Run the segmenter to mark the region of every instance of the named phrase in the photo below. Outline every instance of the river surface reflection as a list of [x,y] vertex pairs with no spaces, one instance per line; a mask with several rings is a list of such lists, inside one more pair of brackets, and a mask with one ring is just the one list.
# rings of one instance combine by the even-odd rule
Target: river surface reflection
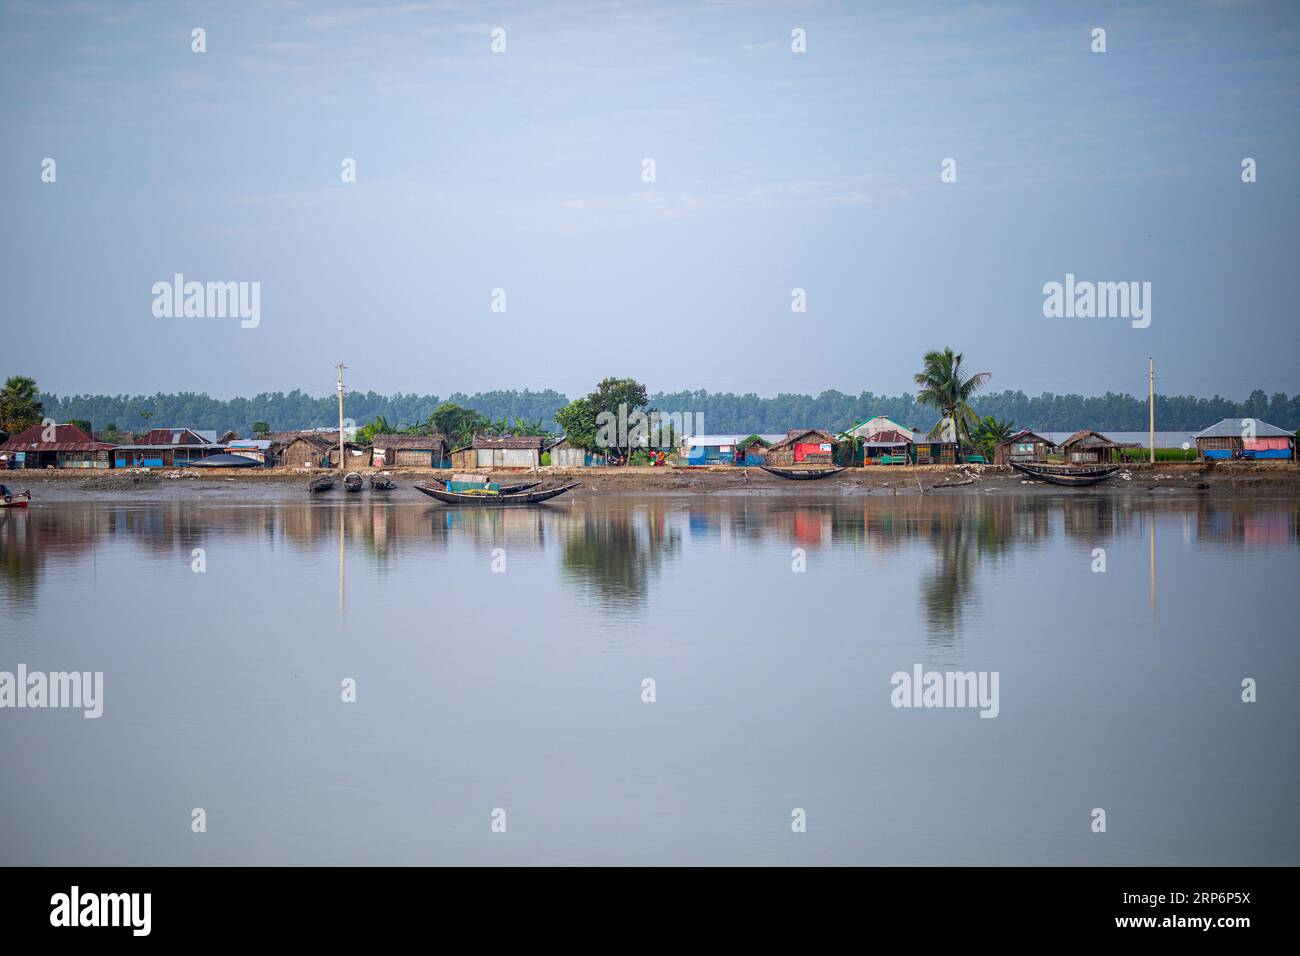
[[[425,863],[1300,864],[1293,807],[1300,801],[1296,631],[1287,599],[1300,571],[1296,503],[1142,499],[1080,493],[1065,496],[607,497],[531,510],[465,511],[403,500],[66,501],[0,517],[0,669],[104,671],[104,717],[90,721],[71,711],[0,709],[0,862],[54,864]],[[972,710],[893,708],[890,675],[916,666],[1000,673],[1000,715],[987,721]],[[1108,832],[1090,832],[1092,808],[1107,809]],[[1241,680],[1258,681],[1259,702],[1241,703]],[[208,833],[190,832],[193,807],[206,809]],[[506,809],[507,833],[490,832],[492,809]],[[807,833],[790,831],[793,808],[807,810]],[[356,703],[342,702],[340,685],[355,680]],[[644,679],[654,679],[655,702],[643,702]]]

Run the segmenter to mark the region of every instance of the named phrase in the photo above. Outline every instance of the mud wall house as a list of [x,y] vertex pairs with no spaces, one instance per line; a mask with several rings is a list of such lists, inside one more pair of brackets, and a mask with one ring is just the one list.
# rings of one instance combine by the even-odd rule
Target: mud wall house
[[1023,430],[994,445],[993,452],[993,463],[999,465],[1008,465],[1013,463],[1047,462],[1047,457],[1056,447],[1051,441],[1028,430]]
[[1092,430],[1084,429],[1073,434],[1059,444],[1058,448],[1066,464],[1103,464],[1117,461],[1120,456],[1120,445],[1098,432]]
[[51,426],[36,425],[10,437],[0,448],[7,459],[9,469],[49,468],[108,469],[112,467],[112,452],[115,446],[94,440],[77,426],[66,424],[59,424]]
[[785,467],[802,464],[828,466],[833,465],[834,438],[829,432],[816,429],[792,429],[780,440],[771,445],[767,453],[767,464]]
[[540,456],[544,438],[540,436],[485,436],[481,435],[474,438],[472,447],[476,454],[478,468],[531,468],[540,466]]
[[1231,418],[1222,420],[1197,434],[1194,439],[1200,460],[1223,460],[1241,457],[1254,460],[1263,459],[1295,459],[1295,434],[1260,420]]
[[451,468],[450,447],[441,434],[425,435],[410,435],[378,434],[373,437],[371,462],[375,468],[409,467],[436,468]]
[[132,442],[116,446],[112,453],[114,468],[162,468],[183,467],[197,460],[225,452],[225,446],[218,442],[216,432],[186,428],[156,428],[134,438]]

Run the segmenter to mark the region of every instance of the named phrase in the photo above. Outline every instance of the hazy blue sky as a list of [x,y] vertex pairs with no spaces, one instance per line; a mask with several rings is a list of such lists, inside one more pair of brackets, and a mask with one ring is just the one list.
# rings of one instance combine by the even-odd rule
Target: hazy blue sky
[[[356,389],[421,392],[548,386],[577,395],[608,373],[636,375],[654,390],[901,392],[926,349],[950,344],[994,376],[991,387],[1095,393],[1120,386],[1143,390],[1147,354],[1156,354],[1162,391],[1243,396],[1252,387],[1296,392],[1300,143],[1300,3],[475,3],[26,3],[0,4],[0,200],[3,210],[1,375],[23,372],[56,393],[200,390],[222,397],[276,389],[330,390],[341,358]],[[1134,330],[1125,319],[1045,319],[1042,286],[1069,273],[1088,280],[1152,282],[1152,326]],[[152,284],[179,272],[197,281],[261,281],[261,326],[243,330],[236,319],[154,318]],[[1241,183],[1242,157],[1258,160],[1258,183]],[[791,312],[791,288],[807,289],[808,313]],[[1091,28],[1106,28],[1107,53],[1091,53]],[[939,181],[943,158],[957,159],[957,183]],[[494,287],[507,290],[507,313],[489,311]],[[191,53],[192,28],[206,29],[207,53]],[[339,164],[355,157],[358,182],[342,183]],[[807,53],[791,52],[793,28],[807,30]],[[57,160],[57,182],[41,182],[43,158]],[[657,182],[641,182],[642,158],[656,160]],[[494,27],[505,28],[507,53],[490,51]]]

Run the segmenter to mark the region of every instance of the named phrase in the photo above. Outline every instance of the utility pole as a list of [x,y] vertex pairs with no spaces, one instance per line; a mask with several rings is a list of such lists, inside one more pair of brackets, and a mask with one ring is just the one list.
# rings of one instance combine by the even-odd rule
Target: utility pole
[[339,419],[338,423],[339,433],[339,470],[342,471],[345,465],[344,454],[343,409],[343,397],[344,393],[343,378],[343,370],[347,367],[341,363],[337,364],[338,376],[338,399]]
[[1154,466],[1156,459],[1156,454],[1154,440],[1155,429],[1154,424],[1155,415],[1154,410],[1154,362],[1152,357],[1149,357],[1149,430],[1150,452],[1150,463]]

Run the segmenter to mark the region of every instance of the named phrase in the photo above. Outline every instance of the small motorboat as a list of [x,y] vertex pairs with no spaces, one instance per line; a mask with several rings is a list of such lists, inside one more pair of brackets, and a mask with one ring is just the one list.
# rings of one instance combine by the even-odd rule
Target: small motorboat
[[[530,490],[544,483],[540,480],[529,483],[509,486],[503,486],[498,489],[500,494],[515,494]],[[439,484],[446,488],[448,484],[447,480],[430,475],[430,480]]]
[[361,491],[364,485],[364,480],[362,476],[355,472],[349,472],[344,479],[344,487],[347,492],[357,493]]
[[25,490],[20,492],[6,490],[5,494],[0,499],[0,508],[26,508],[31,498],[30,492]]
[[1097,484],[1110,478],[1123,469],[1121,465],[1078,466],[1038,464],[1026,464],[1011,462],[1012,468],[1029,478],[1067,487],[1085,487]]
[[390,474],[381,472],[371,475],[369,480],[372,491],[386,491],[395,489],[397,486]]
[[773,466],[759,465],[762,470],[782,478],[794,480],[813,480],[825,478],[842,472],[845,468],[841,467],[788,468]]
[[539,504],[565,493],[573,488],[577,487],[577,482],[554,489],[511,494],[488,490],[459,492],[419,485],[414,486],[416,490],[445,504],[462,506],[485,507],[506,507]]
[[337,479],[332,475],[322,475],[311,480],[309,484],[309,492],[315,494],[329,491],[334,488]]

